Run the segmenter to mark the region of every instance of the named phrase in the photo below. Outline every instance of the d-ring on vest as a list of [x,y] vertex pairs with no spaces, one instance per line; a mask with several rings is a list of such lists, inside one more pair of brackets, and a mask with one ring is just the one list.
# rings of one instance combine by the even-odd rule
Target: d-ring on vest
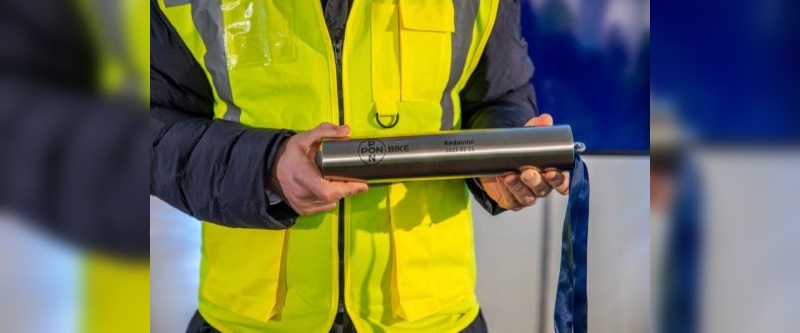
[[[396,126],[400,119],[400,117],[399,113],[393,114],[395,115],[382,116],[378,113],[376,112],[375,114],[376,122],[382,127],[387,129]],[[388,121],[390,122],[385,124],[382,120],[382,118],[388,118],[392,120]]]

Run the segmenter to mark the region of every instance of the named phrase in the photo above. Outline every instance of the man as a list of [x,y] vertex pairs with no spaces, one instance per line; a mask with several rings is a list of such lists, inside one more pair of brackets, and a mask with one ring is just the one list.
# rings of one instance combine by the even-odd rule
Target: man
[[528,207],[555,189],[564,195],[568,187],[567,175],[557,171],[539,172],[535,166],[520,166],[520,173],[478,179],[427,181],[369,186],[361,183],[324,180],[313,162],[321,140],[352,135],[374,137],[466,128],[552,126],[552,118],[545,114],[538,117],[530,80],[533,70],[520,30],[519,3],[508,1],[345,1],[179,0],[151,1],[151,194],[204,221],[199,310],[188,331],[275,332],[460,332],[485,332],[486,328],[474,293],[475,263],[467,188],[491,214]]

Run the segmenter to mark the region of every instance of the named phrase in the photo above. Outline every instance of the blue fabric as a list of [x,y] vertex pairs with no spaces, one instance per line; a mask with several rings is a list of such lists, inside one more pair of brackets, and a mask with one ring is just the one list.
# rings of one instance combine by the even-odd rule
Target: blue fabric
[[693,333],[699,331],[698,283],[701,272],[702,236],[702,202],[698,172],[690,158],[683,157],[676,175],[675,184],[673,215],[668,228],[667,252],[663,262],[664,268],[663,285],[657,287],[662,288],[661,311],[658,318],[658,333]]
[[560,268],[554,314],[554,327],[556,333],[587,332],[587,291],[586,287],[587,271],[587,255],[589,196],[590,189],[588,171],[580,156],[576,152],[574,165],[570,175],[568,207],[564,223],[562,239]]

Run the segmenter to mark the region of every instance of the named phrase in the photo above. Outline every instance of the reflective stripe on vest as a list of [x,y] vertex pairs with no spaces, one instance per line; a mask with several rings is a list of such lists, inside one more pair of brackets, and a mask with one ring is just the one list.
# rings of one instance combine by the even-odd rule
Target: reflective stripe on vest
[[219,100],[225,104],[226,108],[223,118],[230,121],[240,122],[241,109],[234,103],[230,79],[227,65],[228,61],[225,50],[225,27],[222,15],[222,6],[219,0],[193,0],[192,5],[192,12],[194,25],[202,38],[207,51],[204,56],[204,65],[211,74],[213,85],[218,95]]
[[[475,264],[469,197],[462,179],[406,183],[371,187],[370,191],[345,200],[344,221],[339,221],[336,212],[303,217],[289,230],[252,230],[227,228],[204,222],[199,311],[210,324],[221,331],[250,332],[276,331],[299,332],[321,332],[330,329],[338,304],[338,223],[344,223],[345,295],[346,308],[359,332],[431,331],[456,333],[471,323],[479,311],[475,295]],[[350,125],[352,136],[382,136],[456,129],[460,123],[460,103],[458,94],[477,65],[495,20],[498,1],[393,0],[381,1],[354,0],[351,7],[342,52],[342,84],[344,123]],[[216,116],[257,127],[307,130],[324,121],[338,123],[337,79],[331,43],[319,1],[193,0],[169,0],[164,12],[214,82]],[[397,126],[387,129],[376,122],[376,114],[402,114]]]

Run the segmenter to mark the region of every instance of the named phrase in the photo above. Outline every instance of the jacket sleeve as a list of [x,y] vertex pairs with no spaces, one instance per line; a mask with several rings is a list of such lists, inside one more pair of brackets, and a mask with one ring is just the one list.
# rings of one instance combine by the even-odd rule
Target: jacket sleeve
[[17,1],[3,2],[0,33],[3,41],[12,41],[0,54],[0,173],[0,224],[20,222],[33,225],[27,230],[48,239],[55,236],[57,243],[117,257],[144,259],[149,255],[149,231],[144,183],[147,177],[145,140],[147,136],[143,106],[114,94],[98,94],[99,65],[96,50],[96,41],[85,21],[85,13],[72,1],[45,0],[35,2]]
[[205,73],[159,8],[155,0],[151,0],[150,41],[151,45],[150,64],[151,89],[150,112],[150,193],[195,218],[230,227],[278,229],[287,228],[294,224],[297,215],[285,202],[270,206],[266,191],[270,172],[280,145],[293,134],[285,130],[253,128],[237,123],[213,118],[213,94]]
[[[530,82],[534,68],[527,51],[527,44],[522,36],[520,21],[520,3],[515,1],[501,1],[496,22],[478,65],[460,94],[464,129],[521,127],[531,118],[538,114],[534,90]],[[504,211],[483,189],[477,179],[467,179],[467,185],[475,198],[490,214],[495,215]]]

